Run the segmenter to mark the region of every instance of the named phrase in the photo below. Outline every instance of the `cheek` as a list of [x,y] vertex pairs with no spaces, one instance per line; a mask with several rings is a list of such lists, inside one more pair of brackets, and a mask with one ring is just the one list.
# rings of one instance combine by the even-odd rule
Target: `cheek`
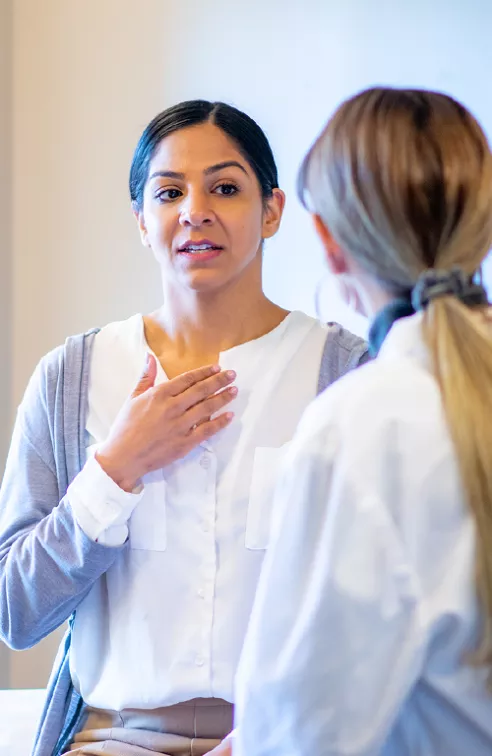
[[262,235],[262,213],[257,211],[252,211],[250,207],[248,212],[240,212],[234,217],[230,218],[229,226],[234,243],[234,248],[241,252],[242,255],[255,254],[261,241]]
[[172,221],[169,214],[162,210],[164,208],[151,206],[145,213],[145,220],[149,241],[155,243],[164,244],[170,241],[171,227]]

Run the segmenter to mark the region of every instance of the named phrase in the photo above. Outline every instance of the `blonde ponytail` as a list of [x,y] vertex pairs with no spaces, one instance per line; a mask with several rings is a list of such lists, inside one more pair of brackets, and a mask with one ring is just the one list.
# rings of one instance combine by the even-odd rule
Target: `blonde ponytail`
[[483,626],[478,646],[470,661],[489,668],[489,677],[492,683],[492,576],[492,348],[490,330],[485,317],[467,307],[454,297],[442,297],[431,302],[424,316],[424,336],[432,357],[435,374],[439,384],[448,425],[454,443],[466,498],[476,524],[477,552],[476,570],[477,590],[483,613]]
[[[335,241],[393,296],[408,296],[426,271],[451,271],[457,267],[468,279],[479,269],[492,244],[492,154],[482,129],[467,109],[447,95],[428,91],[376,88],[361,93],[342,104],[313,145],[302,164],[298,180],[298,192],[307,209],[319,216]],[[483,308],[466,306],[455,296],[438,296],[424,307],[424,336],[430,351],[462,477],[465,496],[476,525],[477,553],[476,570],[477,592],[483,612],[482,632],[472,661],[487,668],[492,681],[492,343]]]

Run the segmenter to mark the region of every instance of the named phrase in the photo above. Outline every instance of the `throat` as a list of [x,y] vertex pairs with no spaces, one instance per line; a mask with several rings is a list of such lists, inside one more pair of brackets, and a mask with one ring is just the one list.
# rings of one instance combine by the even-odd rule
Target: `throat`
[[206,321],[188,322],[183,318],[178,319],[179,327],[171,329],[166,326],[166,319],[160,311],[144,317],[143,321],[145,338],[148,345],[156,355],[169,379],[183,373],[207,365],[218,364],[221,353],[261,337],[276,328],[288,315],[288,311],[268,302],[268,307],[259,308],[253,313],[244,312],[240,318],[227,314],[210,322]]

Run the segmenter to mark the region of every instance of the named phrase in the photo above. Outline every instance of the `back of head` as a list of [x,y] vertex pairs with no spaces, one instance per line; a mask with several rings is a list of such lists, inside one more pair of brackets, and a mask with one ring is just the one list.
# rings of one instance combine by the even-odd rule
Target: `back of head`
[[309,194],[311,210],[319,214],[335,239],[389,289],[395,291],[412,288],[422,270],[432,267],[445,268],[458,265],[470,274],[477,269],[490,247],[492,236],[492,157],[484,133],[474,118],[462,105],[444,94],[418,90],[372,89],[361,93],[342,104],[306,156],[300,175],[300,190],[303,197]]
[[[470,279],[479,269],[492,244],[492,155],[483,131],[472,115],[460,104],[445,94],[426,91],[376,88],[361,93],[341,105],[306,156],[299,175],[299,194],[311,212],[318,214],[333,237],[382,287],[396,296],[409,294],[426,271],[450,272],[457,267]],[[480,642],[471,660],[492,670],[492,427],[492,342],[485,320],[451,293],[426,302],[423,318],[424,337],[430,350],[462,476],[465,496],[476,523],[477,543],[477,589],[483,612],[483,625]]]

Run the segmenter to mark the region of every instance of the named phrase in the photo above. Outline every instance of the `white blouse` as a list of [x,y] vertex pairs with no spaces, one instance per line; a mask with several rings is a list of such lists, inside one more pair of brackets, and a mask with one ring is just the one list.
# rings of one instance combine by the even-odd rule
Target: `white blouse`
[[239,668],[236,696],[236,741],[234,756],[298,756],[303,753],[330,756],[481,756],[492,753],[492,697],[485,689],[485,671],[466,665],[466,654],[473,649],[480,626],[475,584],[475,525],[466,505],[437,384],[430,370],[418,315],[395,323],[376,361],[339,380],[310,406],[289,449],[276,495],[270,543]]
[[[77,609],[70,658],[72,679],[88,705],[103,709],[154,708],[202,696],[233,700],[233,681],[269,536],[271,502],[278,466],[304,409],[316,394],[318,375],[327,328],[301,312],[292,312],[276,329],[260,338],[221,353],[221,368],[236,370],[239,395],[230,406],[236,415],[230,426],[177,462],[145,477],[142,494],[125,493],[107,477],[92,456],[69,489],[68,497],[78,521],[90,537],[113,545],[129,539],[126,548]],[[137,383],[149,348],[145,340],[142,316],[135,316],[124,322],[109,325],[96,336],[91,365],[87,430],[91,450],[105,439],[119,409]],[[168,379],[159,365],[157,383]]]

